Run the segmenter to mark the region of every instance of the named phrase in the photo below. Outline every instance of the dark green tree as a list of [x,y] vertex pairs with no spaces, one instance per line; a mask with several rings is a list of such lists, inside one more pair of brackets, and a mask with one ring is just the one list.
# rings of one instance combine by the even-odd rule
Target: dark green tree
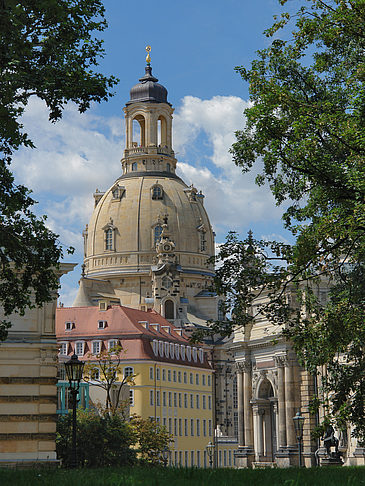
[[[44,218],[37,218],[31,210],[35,203],[26,187],[16,184],[9,166],[13,153],[21,147],[34,147],[21,122],[21,117],[31,96],[35,96],[43,100],[49,110],[49,118],[53,123],[61,118],[64,105],[69,101],[75,102],[82,114],[89,107],[91,102],[99,102],[111,96],[110,90],[117,81],[113,76],[107,78],[93,69],[103,54],[102,41],[96,36],[107,27],[104,15],[104,9],[101,0],[0,0],[0,7],[0,302],[7,316],[13,312],[23,313],[27,307],[49,301],[58,287],[58,278],[54,271],[62,255],[62,250],[55,234],[46,227]],[[4,321],[0,325],[0,340],[6,338],[6,330],[9,324]]]
[[[278,205],[285,203],[284,223],[297,240],[292,247],[275,243],[254,241],[251,235],[242,243],[232,234],[217,256],[224,264],[218,271],[217,290],[228,296],[227,307],[233,317],[222,324],[214,323],[216,330],[230,331],[235,324],[246,324],[253,316],[238,317],[249,308],[257,292],[265,292],[269,302],[262,310],[274,323],[286,325],[285,334],[292,342],[303,364],[314,373],[318,365],[327,365],[327,378],[323,383],[324,391],[331,394],[331,402],[326,402],[328,414],[341,425],[350,421],[354,426],[354,435],[365,441],[364,399],[365,395],[365,360],[364,353],[365,331],[365,173],[364,169],[365,149],[365,2],[361,0],[303,0],[300,10],[294,15],[284,13],[265,34],[274,38],[269,47],[259,52],[250,69],[239,67],[235,68],[249,84],[252,106],[245,111],[247,120],[245,129],[236,133],[237,140],[232,149],[234,161],[245,173],[259,162],[263,168],[256,181],[260,185],[268,183]],[[287,293],[288,289],[297,291],[296,305],[306,305],[305,317],[288,304]],[[329,288],[328,303],[321,302],[315,290],[323,284]]]

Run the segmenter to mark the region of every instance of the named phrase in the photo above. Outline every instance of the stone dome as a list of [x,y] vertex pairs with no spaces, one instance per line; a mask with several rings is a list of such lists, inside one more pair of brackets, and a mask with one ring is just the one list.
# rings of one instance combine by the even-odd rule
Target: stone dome
[[163,103],[167,103],[167,89],[161,84],[157,83],[158,79],[152,75],[152,69],[150,65],[145,67],[145,75],[139,79],[139,83],[132,87],[130,91],[130,100],[127,104],[138,102],[148,102]]
[[[213,232],[203,204],[204,196],[193,187],[188,187],[176,174],[158,173],[125,173],[104,193],[95,193],[96,206],[87,229],[87,240],[85,244],[85,272],[88,277],[108,279],[125,274],[149,274],[156,257],[156,243],[160,233],[160,228],[166,217],[170,238],[175,244],[175,252],[178,264],[182,267],[183,272],[195,274],[212,275],[212,267],[208,268],[206,261],[214,252],[214,241]],[[106,235],[109,229],[113,239],[111,246],[106,245]]]

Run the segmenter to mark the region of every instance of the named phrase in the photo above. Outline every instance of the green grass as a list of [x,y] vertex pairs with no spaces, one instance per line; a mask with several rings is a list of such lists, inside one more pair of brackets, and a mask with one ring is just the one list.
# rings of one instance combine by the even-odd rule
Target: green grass
[[136,468],[66,470],[62,469],[54,470],[12,470],[0,469],[0,486],[7,486],[336,486],[365,486],[365,467],[338,467],[303,469],[292,468],[288,469],[270,469],[256,470],[244,469],[240,470],[234,469],[220,469],[214,470],[174,468],[156,468],[134,467]]

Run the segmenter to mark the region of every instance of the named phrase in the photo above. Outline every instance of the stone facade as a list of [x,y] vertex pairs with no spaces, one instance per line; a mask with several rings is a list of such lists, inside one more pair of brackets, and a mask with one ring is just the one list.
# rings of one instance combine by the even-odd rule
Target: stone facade
[[[7,340],[0,344],[0,467],[23,464],[36,465],[45,465],[58,464],[55,448],[57,393],[56,385],[57,381],[57,375],[58,349],[55,332],[55,322],[56,294],[54,301],[45,304],[40,308],[29,309],[23,317],[16,314],[6,317],[12,324]],[[60,268],[60,275],[67,273],[75,266],[71,264],[62,264]],[[5,318],[0,312],[0,319]]]

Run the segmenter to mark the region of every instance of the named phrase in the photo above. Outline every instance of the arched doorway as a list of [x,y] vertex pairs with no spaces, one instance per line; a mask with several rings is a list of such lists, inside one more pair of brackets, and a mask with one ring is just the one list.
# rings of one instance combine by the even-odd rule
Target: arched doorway
[[277,400],[274,395],[273,387],[268,379],[264,378],[258,387],[257,398],[253,403],[255,419],[255,424],[254,428],[255,432],[255,449],[256,461],[261,462],[274,462],[277,449],[276,415]]

